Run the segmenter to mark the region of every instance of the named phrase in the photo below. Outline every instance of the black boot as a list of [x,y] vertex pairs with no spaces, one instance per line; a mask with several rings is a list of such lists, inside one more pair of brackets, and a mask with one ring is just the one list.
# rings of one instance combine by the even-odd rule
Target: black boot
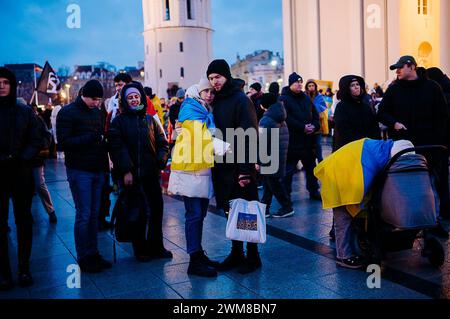
[[197,252],[190,255],[190,261],[187,273],[190,275],[195,275],[197,276],[210,278],[217,277],[217,271],[206,263],[204,258],[204,254],[201,250],[201,252]]
[[217,270],[222,271],[228,271],[241,266],[245,263],[245,258],[243,250],[243,243],[241,242],[233,241],[233,245],[232,250],[228,257],[221,263],[217,269]]
[[200,252],[202,253],[201,257],[204,263],[205,263],[209,266],[217,269],[220,265],[220,263],[216,261],[210,260],[204,251]]
[[246,274],[251,273],[263,266],[260,257],[257,247],[257,244],[249,243],[247,245],[247,256],[243,265],[239,268],[238,272],[241,274]]

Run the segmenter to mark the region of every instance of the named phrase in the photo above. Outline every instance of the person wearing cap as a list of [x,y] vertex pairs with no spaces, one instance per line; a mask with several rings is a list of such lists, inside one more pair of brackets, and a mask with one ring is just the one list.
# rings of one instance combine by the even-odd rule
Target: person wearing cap
[[260,100],[263,94],[261,84],[257,82],[255,82],[250,86],[248,95],[251,100],[252,101],[255,108],[258,123],[260,121],[264,113],[264,111],[261,107]]
[[[417,64],[415,58],[411,56],[403,56],[394,64],[390,66],[391,71],[396,71],[397,79],[387,90],[383,99],[380,104],[378,114],[378,121],[388,127],[389,138],[396,140],[410,140],[415,146],[432,145],[446,145],[447,141],[448,109],[445,97],[439,84],[431,80],[419,77],[417,73]],[[441,216],[450,216],[450,205],[448,185],[448,154],[445,154],[445,158],[436,154],[424,154],[431,167],[437,170],[440,180],[437,187],[440,198],[440,210]]]
[[105,135],[105,123],[103,114],[99,108],[102,101],[104,92],[101,83],[96,80],[90,80],[82,87],[81,94],[74,102],[61,109],[57,116],[57,137],[61,148],[65,154],[65,163],[68,180],[76,208],[75,229],[75,242],[78,264],[83,272],[96,273],[113,266],[100,255],[97,242],[99,213],[103,188],[109,168],[109,163]]
[[210,109],[210,105],[214,98],[214,90],[207,79],[202,78],[199,83],[188,88],[186,92],[186,98],[183,103],[179,115],[179,122],[181,126],[173,152],[169,185],[168,191],[175,195],[183,196],[184,203],[186,211],[185,216],[185,229],[187,252],[190,256],[188,274],[204,277],[216,277],[218,263],[210,260],[206,255],[202,247],[203,222],[207,214],[209,203],[214,194],[211,169],[214,165],[214,157],[212,144],[215,131],[214,119]]
[[172,253],[164,248],[163,241],[162,225],[163,215],[163,205],[162,190],[159,181],[160,172],[166,165],[168,158],[168,143],[161,127],[152,116],[147,115],[147,99],[142,85],[137,82],[131,82],[121,90],[120,107],[122,111],[111,123],[108,133],[108,143],[112,162],[118,173],[121,188],[127,188],[134,192],[143,191],[151,212],[149,219],[142,223],[132,243],[135,257],[140,261],[145,262],[155,259],[169,259],[173,257]]
[[[276,218],[284,218],[294,216],[294,211],[292,203],[283,185],[289,141],[289,131],[287,127],[286,120],[287,114],[282,103],[278,102],[278,96],[272,93],[267,93],[262,95],[261,100],[261,106],[265,112],[259,124],[260,141],[268,141],[266,145],[259,145],[263,148],[267,148],[267,154],[268,158],[273,159],[268,163],[265,161],[260,161],[261,173],[263,180],[264,192],[261,202],[266,204],[266,217],[270,217],[270,209],[273,195],[281,206],[277,213],[271,215]],[[274,171],[268,166],[274,165],[273,156],[277,156],[278,169]],[[278,153],[272,154],[272,145],[278,145]],[[264,170],[265,166],[269,167],[269,173]]]
[[8,230],[9,200],[12,199],[15,222],[17,230],[18,254],[18,284],[23,287],[31,286],[33,281],[30,271],[30,258],[32,246],[32,217],[31,210],[34,184],[33,183],[33,173],[32,160],[46,144],[40,133],[38,120],[32,109],[26,105],[18,104],[16,99],[17,83],[15,75],[8,68],[0,67],[0,199],[0,291],[12,289],[14,285],[9,257]]
[[[216,93],[216,96],[212,105],[216,127],[224,136],[226,142],[232,145],[239,145],[236,136],[233,140],[226,140],[225,136],[227,129],[235,130],[239,129],[252,130],[257,134],[257,122],[255,109],[250,100],[233,80],[228,63],[222,59],[211,61],[207,70],[207,76]],[[256,145],[257,141],[244,140],[239,143],[245,142],[243,147],[245,154],[234,154],[234,159],[230,162],[226,156],[220,163],[216,162],[212,172],[217,206],[226,212],[230,210],[230,200],[240,198],[250,201],[259,200],[256,178],[256,163],[250,163],[250,144]],[[232,251],[220,265],[219,270],[230,270],[236,268],[242,274],[250,273],[261,267],[262,264],[256,243],[247,243],[247,256],[244,255],[243,241],[232,241]],[[238,162],[237,157],[245,157],[244,161]]]
[[153,89],[150,87],[144,87],[144,90],[146,95],[150,100],[156,112],[160,122],[161,126],[164,127],[164,113],[162,105],[161,100],[157,95],[153,93]]
[[314,151],[315,145],[315,135],[320,129],[320,124],[319,115],[309,97],[302,91],[303,85],[303,80],[301,76],[294,72],[289,77],[289,85],[283,88],[282,93],[279,99],[284,105],[287,112],[287,117],[286,122],[288,126],[290,138],[285,178],[285,187],[290,197],[292,190],[292,185],[293,177],[297,171],[297,165],[300,160],[305,168],[306,178],[306,187],[310,194],[310,199],[317,200],[321,200],[318,182],[313,173],[316,163]]

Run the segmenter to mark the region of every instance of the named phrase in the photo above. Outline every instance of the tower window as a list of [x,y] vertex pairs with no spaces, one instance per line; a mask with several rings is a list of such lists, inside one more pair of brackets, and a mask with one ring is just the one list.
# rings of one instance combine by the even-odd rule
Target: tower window
[[187,17],[189,20],[193,20],[194,19],[193,15],[192,6],[191,0],[187,0]]
[[428,15],[429,13],[430,0],[418,0],[418,14],[421,15]]
[[182,66],[180,69],[180,74],[181,78],[184,78],[184,69]]
[[163,4],[164,12],[163,11],[164,16],[164,20],[166,21],[170,20],[170,0],[163,0]]
[[146,53],[148,56],[149,53],[149,49],[147,44],[146,46]]
[[162,52],[162,44],[160,41],[159,46],[159,52]]
[[184,47],[183,42],[180,42],[179,44],[179,48],[180,52],[184,52]]
[[160,78],[164,77],[163,76],[163,72],[161,68],[159,71]]

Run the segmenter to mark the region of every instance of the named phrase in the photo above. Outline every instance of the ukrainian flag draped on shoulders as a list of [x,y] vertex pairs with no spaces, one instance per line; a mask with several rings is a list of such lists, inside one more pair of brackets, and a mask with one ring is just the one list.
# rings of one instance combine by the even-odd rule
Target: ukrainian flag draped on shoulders
[[331,155],[317,166],[314,171],[315,176],[321,181],[321,193],[324,209],[329,209],[343,206],[356,205],[361,205],[371,186],[374,179],[382,170],[390,159],[390,153],[394,142],[391,140],[385,141],[366,139],[362,139],[346,145]]
[[187,97],[181,107],[178,120],[182,125],[182,132],[178,137],[173,151],[171,169],[182,171],[194,171],[212,168],[214,165],[213,133],[215,126],[213,115],[201,104],[195,99]]

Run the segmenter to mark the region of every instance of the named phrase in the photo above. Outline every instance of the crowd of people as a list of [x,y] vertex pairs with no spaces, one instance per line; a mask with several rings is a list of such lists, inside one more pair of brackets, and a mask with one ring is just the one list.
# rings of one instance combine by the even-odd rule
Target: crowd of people
[[[115,77],[116,94],[104,101],[103,86],[96,80],[87,81],[72,104],[43,112],[46,116],[40,116],[24,103],[16,100],[16,80],[14,74],[5,68],[0,68],[0,168],[2,179],[8,183],[0,183],[0,290],[13,288],[8,249],[8,200],[12,198],[18,239],[19,285],[25,287],[34,284],[29,268],[32,243],[32,225],[31,204],[34,191],[39,195],[52,223],[57,220],[50,194],[45,184],[44,163],[52,140],[57,144],[58,158],[64,158],[68,180],[76,211],[74,234],[78,264],[83,272],[97,273],[114,266],[99,253],[97,237],[99,229],[112,227],[107,221],[110,211],[109,193],[126,190],[142,197],[150,212],[148,216],[143,216],[132,242],[135,258],[142,263],[158,258],[169,259],[174,255],[164,247],[162,232],[164,204],[159,174],[171,159],[169,191],[184,198],[186,249],[190,257],[188,274],[214,278],[218,272],[236,269],[242,274],[251,273],[262,266],[258,245],[232,241],[230,254],[221,262],[210,260],[202,246],[203,223],[208,211],[209,201],[215,196],[216,207],[228,215],[231,200],[241,198],[266,204],[266,217],[285,218],[295,215],[292,193],[299,190],[293,188],[293,177],[298,171],[298,162],[302,163],[306,178],[306,188],[312,201],[321,201],[319,183],[314,173],[315,166],[324,160],[320,140],[333,130],[333,153],[351,142],[364,138],[410,140],[415,146],[435,144],[449,146],[448,110],[450,102],[450,80],[437,68],[421,70],[412,56],[404,56],[390,70],[396,70],[397,78],[384,93],[379,84],[369,93],[362,77],[354,75],[342,76],[336,97],[329,88],[324,94],[314,79],[305,81],[296,71],[289,76],[288,85],[280,90],[278,83],[272,83],[267,93],[263,93],[261,83],[251,83],[248,93],[244,92],[245,82],[232,77],[228,63],[224,60],[212,60],[200,81],[185,90],[180,88],[172,99],[159,98],[152,89],[132,80],[125,72]],[[336,240],[337,265],[349,268],[361,268],[364,262],[349,246],[352,218],[344,207],[333,208],[334,225],[330,235]],[[435,155],[427,158],[439,174],[440,218],[449,218],[448,159]],[[269,157],[276,156],[277,165],[275,170],[268,169],[269,164],[258,157],[252,161],[254,144],[264,148]],[[242,139],[224,134],[229,130],[256,131],[256,141],[250,135]],[[223,144],[231,145],[231,149],[219,154],[212,145],[218,137]],[[275,212],[270,211],[274,195],[281,207]],[[263,186],[263,196],[259,197],[258,186]],[[200,135],[200,143],[193,142]],[[236,145],[242,146],[239,154]]]

